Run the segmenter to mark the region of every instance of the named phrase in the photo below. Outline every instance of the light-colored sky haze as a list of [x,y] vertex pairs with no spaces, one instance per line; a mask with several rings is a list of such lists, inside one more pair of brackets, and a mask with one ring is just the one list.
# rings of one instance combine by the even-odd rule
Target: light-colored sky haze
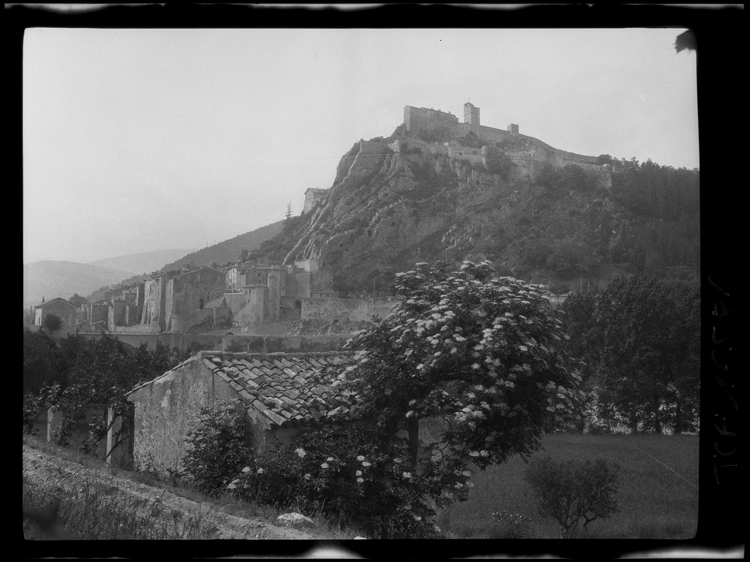
[[522,132],[563,150],[594,155],[603,153],[678,167],[699,168],[695,52],[675,52],[674,41],[683,29],[584,30],[420,29],[255,29],[37,29],[28,29],[24,45],[24,263],[42,260],[91,261],[115,256],[168,248],[202,248],[282,219],[291,201],[293,214],[299,214],[307,187],[331,188],[339,158],[359,139],[390,135],[402,121],[404,105],[448,110],[463,121],[462,108],[467,100],[480,107],[482,124],[500,128],[516,122]]

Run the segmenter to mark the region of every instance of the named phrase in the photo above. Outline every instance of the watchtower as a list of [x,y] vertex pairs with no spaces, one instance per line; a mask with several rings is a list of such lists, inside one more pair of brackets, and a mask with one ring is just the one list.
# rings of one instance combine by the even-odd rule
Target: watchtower
[[464,123],[479,126],[480,124],[480,109],[469,102],[464,104]]

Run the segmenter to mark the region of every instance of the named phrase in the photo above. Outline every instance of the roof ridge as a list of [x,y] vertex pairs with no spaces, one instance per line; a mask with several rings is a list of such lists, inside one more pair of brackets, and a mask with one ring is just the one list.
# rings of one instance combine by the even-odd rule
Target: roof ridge
[[252,357],[256,358],[267,357],[273,358],[284,357],[319,357],[330,356],[353,355],[356,351],[343,350],[339,351],[297,352],[233,352],[217,350],[202,350],[197,353],[195,357],[206,358],[213,356],[232,358],[243,358]]

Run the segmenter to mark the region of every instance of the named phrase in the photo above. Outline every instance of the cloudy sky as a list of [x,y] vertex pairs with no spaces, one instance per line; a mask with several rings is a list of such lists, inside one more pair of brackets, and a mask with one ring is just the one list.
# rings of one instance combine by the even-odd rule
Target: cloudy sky
[[402,122],[404,105],[448,110],[463,120],[463,104],[468,100],[481,109],[482,124],[500,128],[517,122],[522,132],[558,148],[584,154],[607,154],[678,167],[699,168],[695,52],[675,53],[674,40],[684,29],[580,30],[424,29],[316,30],[48,29],[27,29],[24,46],[23,139],[24,163],[24,264],[45,259],[86,262],[122,255],[169,248],[202,248],[282,219],[290,202],[294,215],[302,210],[304,191],[310,187],[331,188],[338,160],[357,140],[389,135]]

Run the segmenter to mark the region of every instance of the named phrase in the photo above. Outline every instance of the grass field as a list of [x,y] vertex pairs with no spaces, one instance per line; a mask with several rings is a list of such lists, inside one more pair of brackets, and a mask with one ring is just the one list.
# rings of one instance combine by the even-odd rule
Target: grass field
[[[579,530],[578,538],[688,539],[693,537],[697,529],[698,511],[698,435],[584,435],[556,434],[545,436],[542,441],[543,448],[530,458],[549,456],[556,460],[601,458],[620,464],[618,499],[619,512],[608,519],[592,521],[586,531]],[[499,525],[493,521],[491,514],[502,509],[528,517],[532,520],[524,529],[529,538],[558,538],[558,527],[552,519],[542,518],[537,512],[523,476],[527,464],[515,456],[507,463],[476,473],[473,480],[475,485],[467,502],[454,504],[438,516],[437,523],[449,538],[503,538]]]

